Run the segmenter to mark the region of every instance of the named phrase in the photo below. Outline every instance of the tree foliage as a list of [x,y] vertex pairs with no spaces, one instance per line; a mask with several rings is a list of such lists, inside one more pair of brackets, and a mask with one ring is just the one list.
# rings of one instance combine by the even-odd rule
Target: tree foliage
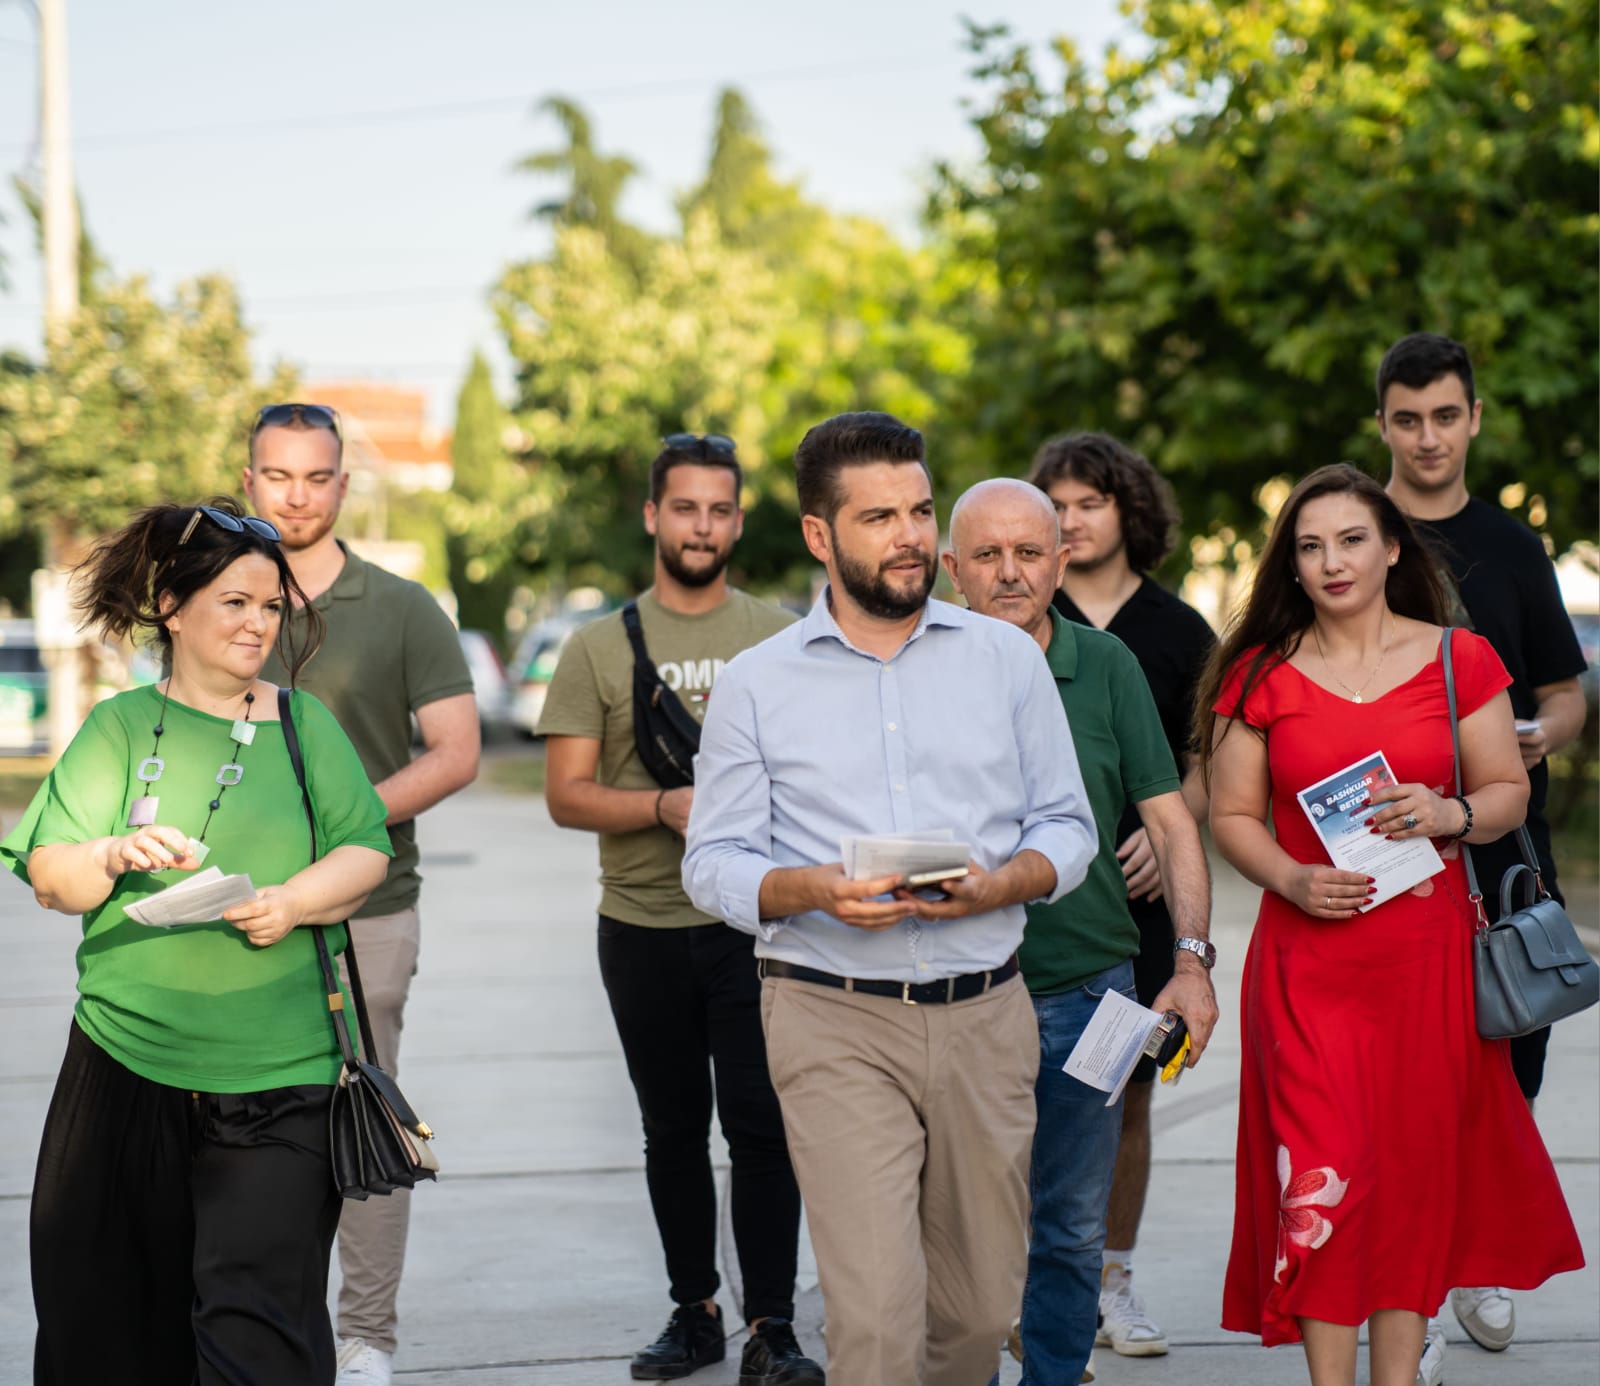
[[1388,343],[1411,330],[1440,330],[1469,344],[1487,403],[1468,481],[1482,495],[1523,482],[1525,513],[1563,546],[1592,532],[1600,460],[1595,409],[1597,338],[1597,18],[1594,0],[1537,0],[1512,8],[1487,0],[1424,0],[1403,8],[1366,0],[1137,0],[1126,7],[1149,45],[1137,58],[1113,51],[1097,70],[1059,42],[1060,79],[1047,84],[1030,54],[993,29],[971,36],[991,93],[978,123],[987,157],[976,174],[947,173],[938,208],[957,220],[966,255],[994,258],[999,295],[972,313],[975,365],[953,409],[972,471],[1017,470],[1044,435],[1070,428],[1103,428],[1131,440],[1175,482],[1192,532],[1255,525],[1257,489],[1270,478],[1349,458],[1383,475],[1388,462],[1372,422],[1374,369]]
[[464,628],[485,630],[497,641],[503,640],[506,613],[516,571],[504,546],[491,542],[502,526],[493,518],[511,499],[517,483],[504,443],[509,420],[495,393],[488,362],[476,352],[458,396],[452,450],[454,479],[452,495],[445,505],[446,544],[450,585],[457,598],[459,624]]

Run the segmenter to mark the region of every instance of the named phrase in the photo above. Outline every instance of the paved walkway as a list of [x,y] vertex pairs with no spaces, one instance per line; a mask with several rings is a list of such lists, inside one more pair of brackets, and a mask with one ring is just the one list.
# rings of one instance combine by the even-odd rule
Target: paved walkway
[[[404,1088],[435,1127],[447,1177],[416,1193],[409,1269],[401,1297],[400,1386],[576,1386],[627,1382],[627,1356],[658,1329],[669,1306],[644,1187],[637,1115],[594,963],[595,856],[592,838],[552,827],[539,800],[477,788],[429,815],[420,829],[425,855],[424,948],[405,1039]],[[1216,1327],[1231,1215],[1239,972],[1254,907],[1253,894],[1224,869],[1215,924],[1224,1025],[1204,1065],[1156,1098],[1156,1169],[1138,1265],[1144,1295],[1174,1343],[1169,1357],[1135,1362],[1099,1353],[1102,1383],[1303,1384],[1303,1360],[1296,1348],[1266,1352]],[[27,1382],[33,1324],[26,1269],[27,1200],[39,1132],[71,1008],[75,923],[40,911],[10,877],[0,879],[0,921],[7,965],[0,986],[0,1116],[10,1137],[0,1149],[0,1384]],[[1589,1267],[1518,1299],[1519,1336],[1510,1353],[1494,1357],[1475,1348],[1451,1325],[1448,1386],[1596,1386],[1600,1374],[1600,1100],[1594,1075],[1600,1054],[1600,1011],[1558,1028],[1539,1118],[1582,1231]],[[803,1269],[802,1340],[820,1350],[814,1270]],[[733,1386],[738,1344],[725,1365],[694,1376],[695,1386]],[[86,1270],[86,1295],[115,1293]],[[1494,1197],[1493,1172],[1484,1172],[1484,1197]],[[1002,1381],[1017,1381],[1008,1358]]]

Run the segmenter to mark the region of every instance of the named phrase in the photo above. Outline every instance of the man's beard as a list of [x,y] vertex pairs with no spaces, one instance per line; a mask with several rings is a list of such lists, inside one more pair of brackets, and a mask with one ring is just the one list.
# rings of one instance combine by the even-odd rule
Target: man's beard
[[331,514],[314,520],[308,516],[303,523],[306,527],[292,526],[286,521],[273,521],[282,534],[282,549],[287,552],[300,552],[313,548],[324,539],[337,523],[338,510]]
[[700,567],[690,567],[683,559],[688,546],[672,548],[658,542],[657,550],[664,569],[671,578],[682,586],[690,588],[702,588],[710,585],[722,575],[731,557],[732,547],[720,551],[708,548],[697,548],[689,551],[710,555],[712,561]]
[[[840,548],[835,533],[834,546],[841,586],[866,614],[880,620],[901,620],[916,614],[925,606],[935,578],[935,559],[923,549],[897,555],[875,569],[845,554]],[[913,556],[922,563],[921,579],[908,590],[892,587],[883,569],[892,563],[902,563]]]

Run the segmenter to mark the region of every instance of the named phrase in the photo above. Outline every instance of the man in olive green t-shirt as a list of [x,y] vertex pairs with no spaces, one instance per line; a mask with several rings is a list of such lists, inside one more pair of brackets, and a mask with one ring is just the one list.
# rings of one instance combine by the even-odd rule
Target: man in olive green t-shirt
[[1134,655],[1115,636],[1065,621],[1050,605],[1069,557],[1052,504],[1044,492],[1019,480],[997,479],[970,488],[952,510],[946,569],[971,609],[1019,626],[1036,639],[1057,682],[1099,834],[1099,851],[1083,883],[1053,904],[1029,905],[1020,961],[1039,1024],[1041,1055],[1037,1085],[1028,1271],[1020,1327],[1025,1381],[1078,1382],[1096,1339],[1105,1219],[1121,1126],[1121,1107],[1062,1069],[1104,993],[1113,988],[1134,999],[1133,959],[1141,946],[1116,850],[1116,830],[1125,803],[1134,803],[1147,830],[1180,941],[1174,976],[1153,1006],[1182,1014],[1192,1036],[1191,1066],[1204,1048],[1218,1014],[1208,971],[1215,954],[1208,942],[1210,882],[1198,831],[1180,793],[1180,782],[1147,681]]
[[[390,1074],[396,1072],[403,1013],[419,951],[417,815],[472,781],[479,765],[479,725],[472,683],[454,626],[424,587],[363,561],[334,538],[333,530],[347,486],[337,413],[322,404],[278,404],[262,410],[252,431],[244,487],[256,512],[276,526],[296,581],[326,624],[326,638],[300,676],[300,684],[325,702],[349,737],[384,805],[394,856],[384,881],[350,923],[379,1062]],[[400,1190],[388,1196],[344,1203],[339,1228],[338,1386],[389,1386],[396,1343],[396,1303],[408,1231],[409,1191]],[[262,676],[282,684],[288,676],[274,653]],[[303,609],[291,614],[291,636],[301,634],[306,620]],[[422,753],[412,757],[412,715],[424,743]]]
[[[548,691],[538,730],[547,738],[546,799],[555,822],[600,834],[599,965],[644,1122],[647,1182],[676,1307],[663,1333],[631,1361],[635,1378],[674,1379],[724,1357],[726,1336],[715,1300],[717,1201],[708,1145],[713,1099],[730,1149],[732,1223],[743,1284],[743,1317],[752,1329],[741,1363],[741,1383],[821,1383],[822,1370],[802,1355],[792,1330],[800,1200],[789,1160],[780,1109],[768,1075],[752,937],[694,909],[681,889],[681,865],[693,786],[664,788],[654,779],[636,750],[633,709],[634,655],[620,612],[584,625],[570,637]],[[652,464],[643,524],[655,541],[654,585],[637,600],[644,642],[658,675],[698,723],[725,662],[789,625],[792,615],[729,587],[725,568],[742,528],[741,473],[731,439],[674,433]]]

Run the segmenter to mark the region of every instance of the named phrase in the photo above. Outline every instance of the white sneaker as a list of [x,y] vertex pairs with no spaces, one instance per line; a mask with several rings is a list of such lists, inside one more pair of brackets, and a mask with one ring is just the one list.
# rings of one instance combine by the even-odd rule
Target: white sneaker
[[1423,1351],[1416,1378],[1416,1386],[1442,1386],[1444,1377],[1445,1340],[1443,1328],[1437,1317],[1429,1319]]
[[377,1348],[360,1338],[339,1339],[336,1361],[338,1369],[336,1386],[392,1386],[392,1354]]
[[1502,1351],[1512,1342],[1515,1331],[1515,1314],[1513,1300],[1505,1289],[1497,1287],[1455,1288],[1450,1292],[1450,1304],[1458,1321],[1471,1338],[1488,1351]]
[[1080,1380],[1081,1383],[1093,1383],[1096,1379],[1096,1371],[1094,1359],[1092,1351]]
[[1101,1321],[1095,1340],[1097,1346],[1110,1346],[1119,1355],[1137,1357],[1165,1355],[1169,1350],[1166,1335],[1150,1318],[1132,1285],[1131,1276],[1113,1267],[1108,1267],[1103,1277],[1099,1305]]

